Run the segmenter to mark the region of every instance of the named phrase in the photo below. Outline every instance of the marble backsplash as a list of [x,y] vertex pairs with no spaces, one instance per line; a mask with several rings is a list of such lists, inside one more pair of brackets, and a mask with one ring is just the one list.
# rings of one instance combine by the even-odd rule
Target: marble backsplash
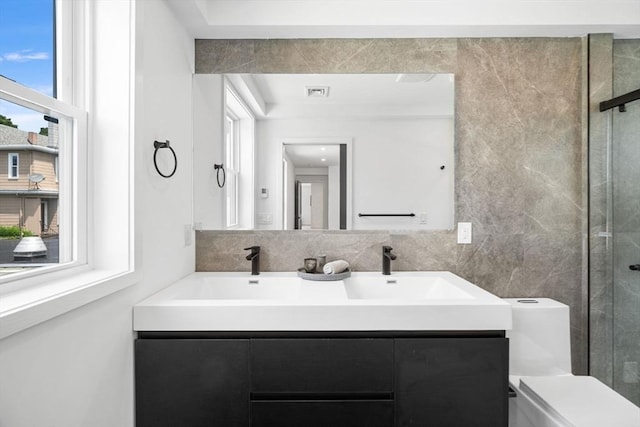
[[196,234],[196,271],[245,271],[249,268],[243,248],[255,244],[262,246],[262,267],[264,271],[295,270],[305,256],[326,253],[329,259],[344,258],[357,270],[380,270],[382,244],[390,244],[398,256],[392,268],[398,270],[449,270],[501,297],[551,297],[570,305],[574,373],[585,373],[587,369],[587,344],[586,281],[584,276],[586,223],[584,188],[585,167],[582,109],[583,95],[583,40],[574,38],[524,38],[520,39],[417,39],[227,40],[196,40],[196,73],[252,72],[297,73],[452,72],[456,73],[456,221],[473,222],[473,244],[457,245],[455,231],[424,232],[378,231],[305,232],[269,231],[201,231]]

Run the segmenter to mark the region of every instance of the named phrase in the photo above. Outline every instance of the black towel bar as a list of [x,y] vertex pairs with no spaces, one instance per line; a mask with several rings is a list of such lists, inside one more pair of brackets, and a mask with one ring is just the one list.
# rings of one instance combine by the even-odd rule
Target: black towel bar
[[614,98],[610,100],[601,102],[599,105],[599,110],[602,112],[614,108],[619,107],[621,113],[626,111],[625,103],[626,104],[640,99],[640,89],[638,89],[620,96]]
[[413,217],[417,216],[413,213],[403,214],[367,214],[359,213],[358,216],[361,217]]

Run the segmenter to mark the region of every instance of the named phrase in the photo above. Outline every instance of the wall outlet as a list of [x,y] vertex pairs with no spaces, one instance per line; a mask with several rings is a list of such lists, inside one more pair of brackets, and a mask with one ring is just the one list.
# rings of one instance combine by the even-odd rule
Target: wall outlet
[[269,225],[273,223],[273,215],[269,213],[258,213],[258,224],[263,225]]
[[184,243],[185,247],[191,246],[192,244],[192,225],[190,224],[185,224],[184,227]]
[[472,223],[468,222],[458,222],[458,244],[472,244]]

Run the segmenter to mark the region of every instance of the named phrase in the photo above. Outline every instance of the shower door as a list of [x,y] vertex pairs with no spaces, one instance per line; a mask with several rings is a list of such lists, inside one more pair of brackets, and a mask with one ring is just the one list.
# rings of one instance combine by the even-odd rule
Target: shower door
[[612,112],[611,169],[613,197],[612,202],[613,243],[612,282],[612,326],[613,338],[612,342],[613,382],[614,389],[636,404],[640,405],[640,274],[640,100],[625,105],[626,112],[620,112],[617,108]]

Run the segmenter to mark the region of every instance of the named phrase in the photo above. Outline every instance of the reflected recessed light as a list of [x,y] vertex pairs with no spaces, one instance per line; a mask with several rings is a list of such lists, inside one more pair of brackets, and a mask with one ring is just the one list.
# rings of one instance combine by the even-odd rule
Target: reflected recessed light
[[322,163],[323,162],[326,162],[328,160],[325,158],[321,158]]
[[326,151],[326,147],[321,147],[321,151]]

